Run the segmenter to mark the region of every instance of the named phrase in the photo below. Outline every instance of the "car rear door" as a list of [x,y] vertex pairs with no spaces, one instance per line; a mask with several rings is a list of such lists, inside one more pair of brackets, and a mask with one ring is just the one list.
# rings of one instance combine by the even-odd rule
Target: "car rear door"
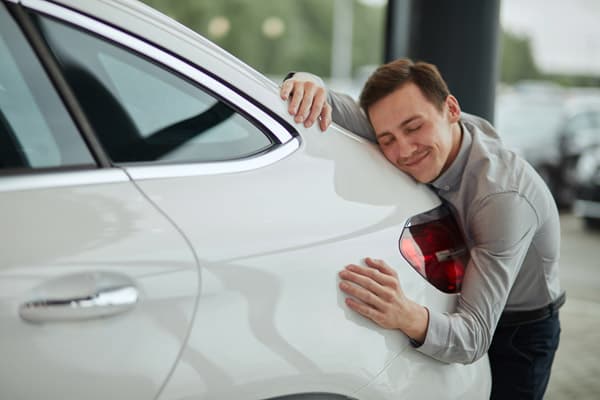
[[137,188],[121,168],[99,168],[100,162],[84,139],[11,13],[20,7],[1,2],[0,9],[0,351],[3,361],[0,365],[0,397],[4,399],[154,399],[175,366],[191,325],[199,283],[196,260],[193,252],[177,229]]

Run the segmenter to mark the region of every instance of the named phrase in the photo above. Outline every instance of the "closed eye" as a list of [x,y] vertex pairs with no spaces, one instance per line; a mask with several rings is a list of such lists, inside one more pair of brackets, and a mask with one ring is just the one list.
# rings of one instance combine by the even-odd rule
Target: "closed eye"
[[395,141],[395,137],[391,135],[387,135],[379,139],[379,144],[383,146],[386,146],[394,142]]
[[410,133],[414,132],[418,130],[422,127],[422,124],[418,124],[418,125],[407,127],[406,128],[406,132]]

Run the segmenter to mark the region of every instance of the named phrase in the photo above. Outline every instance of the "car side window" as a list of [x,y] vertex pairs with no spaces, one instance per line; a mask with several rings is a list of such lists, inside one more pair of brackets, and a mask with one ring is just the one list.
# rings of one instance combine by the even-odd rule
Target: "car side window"
[[65,107],[19,28],[9,15],[4,5],[0,4],[0,172],[9,169],[33,169],[95,165],[94,160]]
[[94,35],[45,17],[38,17],[38,24],[43,35],[59,62],[66,78],[110,158],[116,163],[143,162],[163,163],[184,162],[206,162],[238,159],[257,154],[273,146],[274,140],[250,122],[228,105],[183,77],[141,56]]

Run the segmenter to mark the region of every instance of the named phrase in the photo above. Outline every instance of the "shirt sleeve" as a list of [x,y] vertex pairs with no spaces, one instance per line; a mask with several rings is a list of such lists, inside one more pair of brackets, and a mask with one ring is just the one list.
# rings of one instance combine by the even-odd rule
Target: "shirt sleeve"
[[373,142],[376,142],[374,131],[367,117],[356,101],[349,96],[329,90],[328,93],[328,101],[332,107],[332,120],[337,124]]
[[486,353],[491,343],[494,331],[505,305],[512,286],[528,251],[540,222],[534,209],[528,201],[516,192],[506,192],[488,196],[474,204],[468,217],[466,230],[473,243],[470,252],[471,257],[466,269],[461,293],[458,300],[456,313],[441,313],[430,310],[428,329],[425,340],[417,350],[443,362],[468,364],[476,361]]

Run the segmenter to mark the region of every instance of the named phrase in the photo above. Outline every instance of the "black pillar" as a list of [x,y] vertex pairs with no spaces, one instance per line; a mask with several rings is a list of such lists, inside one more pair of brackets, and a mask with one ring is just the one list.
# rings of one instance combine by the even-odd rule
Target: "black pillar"
[[482,116],[489,120],[493,120],[496,83],[498,79],[499,65],[500,0],[388,0],[388,15],[386,39],[386,61],[401,57],[430,62],[437,66],[448,84],[450,90],[458,99],[463,111]]
[[386,36],[384,41],[385,47],[385,60],[386,62],[403,57],[408,57],[409,51],[409,41],[411,25],[410,21],[411,13],[411,0],[388,0],[386,20]]

